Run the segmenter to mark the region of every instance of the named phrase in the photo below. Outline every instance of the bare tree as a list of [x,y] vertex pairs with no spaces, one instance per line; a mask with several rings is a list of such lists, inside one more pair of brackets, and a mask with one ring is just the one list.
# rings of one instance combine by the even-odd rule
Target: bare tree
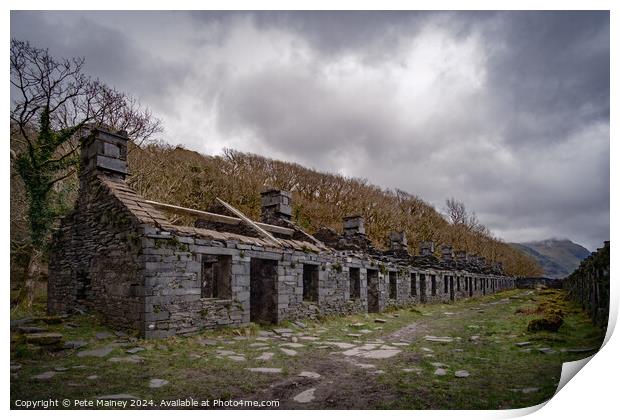
[[57,59],[49,54],[48,50],[34,47],[27,42],[12,39],[10,49],[10,75],[12,95],[11,119],[11,143],[17,146],[10,151],[16,173],[24,183],[28,206],[29,242],[30,256],[22,296],[28,305],[32,304],[34,283],[39,271],[40,260],[46,249],[50,231],[56,216],[50,203],[50,198],[54,185],[74,174],[78,165],[78,134],[87,124],[102,125],[125,131],[139,142],[148,141],[161,131],[161,122],[153,117],[148,109],[143,108],[132,98],[85,74],[83,70],[85,58]]

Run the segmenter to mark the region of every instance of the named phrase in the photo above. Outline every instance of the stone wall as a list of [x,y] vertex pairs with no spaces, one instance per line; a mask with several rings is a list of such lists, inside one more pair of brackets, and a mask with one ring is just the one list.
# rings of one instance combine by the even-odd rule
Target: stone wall
[[608,323],[610,299],[610,246],[609,241],[606,241],[603,247],[598,249],[587,258],[581,262],[580,266],[570,275],[563,280],[563,288],[567,290],[571,298],[581,304],[584,309],[588,312],[594,323],[606,329]]
[[[251,323],[276,323],[288,320],[315,319],[322,316],[373,312],[420,303],[443,302],[486,294],[513,287],[513,280],[494,271],[478,258],[469,258],[460,251],[456,262],[451,247],[443,247],[442,261],[432,255],[433,243],[427,244],[419,257],[409,255],[404,233],[390,235],[390,251],[375,249],[365,235],[363,219],[358,216],[345,219],[345,231],[343,235],[331,230],[324,230],[317,236],[325,241],[325,247],[290,222],[290,194],[275,189],[263,193],[263,221],[293,229],[293,236],[280,232],[275,240],[247,221],[234,225],[199,220],[194,226],[173,226],[167,218],[125,184],[127,138],[122,134],[94,130],[83,142],[79,197],[74,211],[63,220],[53,239],[48,290],[48,308],[51,313],[66,312],[80,306],[103,315],[112,326],[136,330],[142,337],[157,338],[223,327],[239,327]],[[465,288],[462,280],[470,276],[475,289]],[[415,276],[415,294],[412,290],[411,275]]]

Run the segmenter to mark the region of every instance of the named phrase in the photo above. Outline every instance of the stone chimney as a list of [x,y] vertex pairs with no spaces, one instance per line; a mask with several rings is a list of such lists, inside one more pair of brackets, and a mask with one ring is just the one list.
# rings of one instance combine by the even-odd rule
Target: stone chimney
[[421,242],[420,245],[420,252],[419,252],[421,256],[426,256],[433,255],[435,250],[435,247],[434,242],[430,241],[425,241],[427,242]]
[[395,251],[407,251],[408,249],[407,241],[405,231],[401,232],[391,232],[389,236],[390,246],[390,250]]
[[81,147],[80,178],[84,180],[96,175],[104,175],[111,178],[124,179],[128,173],[127,168],[127,151],[128,137],[125,131],[114,132],[103,128],[95,127],[96,128],[89,127],[82,132]]
[[442,256],[442,260],[445,262],[452,262],[453,260],[453,247],[449,245],[443,245],[442,248],[441,252]]
[[261,220],[265,223],[270,223],[274,221],[281,220],[291,221],[292,211],[292,194],[288,191],[274,189],[270,189],[261,193]]
[[358,215],[350,216],[343,218],[343,226],[344,234],[347,236],[358,234],[365,235],[364,218]]

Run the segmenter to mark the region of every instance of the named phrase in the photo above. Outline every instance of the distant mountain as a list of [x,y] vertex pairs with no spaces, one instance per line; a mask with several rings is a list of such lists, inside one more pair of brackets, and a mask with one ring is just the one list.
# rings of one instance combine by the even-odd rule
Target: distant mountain
[[544,271],[544,276],[552,278],[561,278],[565,277],[574,271],[579,265],[581,261],[591,254],[589,250],[567,239],[547,239],[549,240],[521,243],[511,243],[510,245],[522,251],[535,259],[540,265]]

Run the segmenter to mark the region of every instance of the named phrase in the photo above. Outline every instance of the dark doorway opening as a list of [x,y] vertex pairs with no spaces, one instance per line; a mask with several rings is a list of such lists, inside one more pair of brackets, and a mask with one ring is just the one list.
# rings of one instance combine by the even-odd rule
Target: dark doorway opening
[[379,301],[379,281],[378,270],[367,270],[368,301],[368,312],[380,312]]
[[449,276],[449,282],[450,296],[450,300],[455,300],[454,280],[454,278],[453,276]]
[[422,303],[426,303],[427,299],[426,298],[426,275],[424,274],[420,274],[420,282],[419,280],[420,288],[420,300]]
[[305,301],[318,302],[319,276],[319,266],[317,265],[303,264],[303,300]]
[[389,275],[389,288],[390,286],[389,293],[390,299],[392,299],[396,300],[397,298],[397,273],[390,270]]
[[277,323],[277,294],[276,290],[278,261],[271,260],[252,258],[250,270],[250,320],[257,323],[266,324]]
[[352,300],[360,298],[360,268],[350,267],[349,270],[349,275],[350,299]]
[[469,277],[468,279],[469,285],[469,296],[472,297],[473,295],[472,278],[473,277]]

